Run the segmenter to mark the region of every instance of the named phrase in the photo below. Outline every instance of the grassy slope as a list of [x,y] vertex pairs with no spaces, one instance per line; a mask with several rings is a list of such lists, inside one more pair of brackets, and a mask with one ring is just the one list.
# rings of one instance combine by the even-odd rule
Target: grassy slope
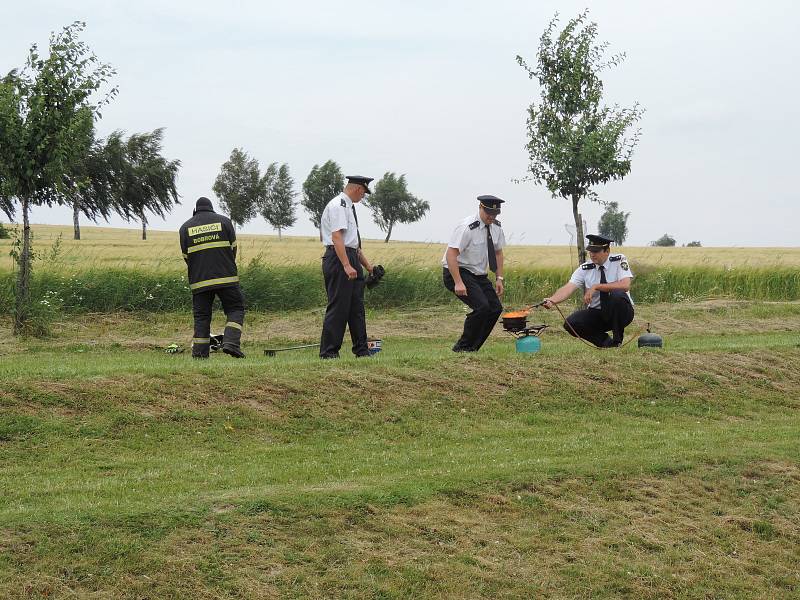
[[459,597],[494,596],[775,597],[800,591],[796,549],[800,538],[799,388],[798,304],[707,303],[642,307],[640,318],[656,321],[668,344],[664,351],[593,351],[566,337],[551,312],[536,317],[554,326],[537,356],[516,356],[510,337],[500,332],[478,356],[457,356],[447,351],[464,314],[452,306],[421,313],[386,312],[370,316],[370,331],[383,337],[386,351],[371,361],[319,362],[308,350],[265,358],[257,350],[272,344],[317,341],[320,312],[251,316],[246,333],[250,355],[244,362],[217,355],[204,364],[159,352],[158,347],[186,338],[186,315],[90,316],[65,322],[54,339],[43,342],[12,341],[0,349],[0,588],[3,596],[69,595],[108,597]]

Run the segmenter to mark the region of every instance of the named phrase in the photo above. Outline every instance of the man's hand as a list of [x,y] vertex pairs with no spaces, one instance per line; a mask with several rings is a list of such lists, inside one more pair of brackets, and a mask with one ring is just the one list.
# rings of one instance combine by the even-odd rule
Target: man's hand
[[357,278],[357,271],[349,264],[345,265],[344,266],[344,270],[349,280],[353,280]]
[[496,292],[499,297],[503,295],[504,291],[504,281],[501,279],[497,279],[496,282],[495,289],[496,287]]
[[456,282],[454,288],[454,293],[458,296],[466,296],[468,295],[467,290],[465,285],[462,280],[461,282]]
[[549,298],[545,298],[542,302],[542,306],[546,308],[547,310],[551,310],[556,304]]
[[586,289],[584,296],[584,302],[585,306],[590,304],[595,290],[594,287],[593,287]]

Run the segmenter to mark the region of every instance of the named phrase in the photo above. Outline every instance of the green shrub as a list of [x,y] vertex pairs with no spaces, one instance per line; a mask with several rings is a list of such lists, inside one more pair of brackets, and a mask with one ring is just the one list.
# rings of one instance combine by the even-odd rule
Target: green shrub
[[51,336],[53,332],[52,327],[56,320],[63,315],[63,304],[57,291],[48,291],[43,295],[32,300],[28,311],[27,316],[20,333],[24,337],[46,338]]
[[650,246],[667,247],[673,247],[677,244],[675,238],[666,233],[658,239],[650,243]]
[[[191,296],[185,274],[117,269],[93,269],[84,272],[60,274],[46,271],[34,272],[31,287],[32,302],[53,313],[56,299],[58,303],[58,312],[171,311],[191,311]],[[800,300],[800,272],[794,269],[759,269],[677,268],[637,269],[631,290],[636,303],[675,302],[720,297],[748,300]],[[242,287],[249,310],[276,311],[318,308],[325,306],[326,297],[320,268],[310,266],[274,267],[252,262],[240,270]],[[365,300],[369,308],[421,307],[459,301],[443,287],[441,268],[422,268],[405,265],[386,265],[386,275],[378,286],[366,291]],[[504,305],[516,308],[537,302],[567,281],[571,271],[554,269],[515,269],[507,272]],[[0,273],[0,312],[10,315],[13,309],[13,273]]]

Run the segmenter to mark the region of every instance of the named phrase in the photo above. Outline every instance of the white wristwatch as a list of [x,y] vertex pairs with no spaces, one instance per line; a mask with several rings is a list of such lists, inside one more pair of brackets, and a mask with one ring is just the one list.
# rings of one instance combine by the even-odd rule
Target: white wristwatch
[[504,281],[504,277],[502,276],[496,276],[496,280],[500,281]]

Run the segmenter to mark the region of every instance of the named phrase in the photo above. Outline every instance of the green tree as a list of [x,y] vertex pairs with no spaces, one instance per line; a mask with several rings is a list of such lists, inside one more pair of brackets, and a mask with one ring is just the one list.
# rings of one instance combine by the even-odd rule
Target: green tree
[[11,196],[4,196],[2,189],[3,182],[0,178],[0,210],[8,216],[9,220],[13,220],[15,212],[15,205]]
[[583,225],[578,203],[583,199],[599,201],[593,186],[624,178],[631,170],[631,157],[639,138],[639,129],[629,133],[630,127],[640,119],[643,111],[637,103],[631,108],[607,107],[602,105],[603,84],[598,74],[605,69],[620,64],[624,58],[624,53],[604,59],[608,43],[596,43],[597,25],[588,21],[588,11],[569,21],[562,31],[557,30],[558,14],[550,23],[541,38],[535,67],[530,67],[520,55],[516,61],[540,87],[540,101],[529,106],[527,119],[529,174],[522,180],[531,180],[537,184],[546,186],[554,198],[561,197],[571,201],[577,235],[578,263],[586,261]]
[[10,233],[1,222],[0,225],[0,239],[8,239],[11,237]]
[[280,240],[282,229],[290,227],[296,222],[297,218],[295,214],[296,206],[294,199],[298,194],[294,189],[295,182],[290,175],[288,165],[284,164],[276,171],[276,166],[274,162],[268,168],[264,178],[267,191],[262,207],[261,213],[265,220],[276,229]]
[[239,148],[234,148],[228,161],[223,164],[212,188],[218,198],[223,209],[228,215],[233,223],[240,227],[255,216],[258,207],[263,204],[266,192],[265,183],[261,178],[259,165],[257,159],[251,159],[246,152]]
[[262,213],[271,192],[275,185],[278,175],[278,167],[277,163],[273,162],[266,169],[261,179],[261,183],[262,195],[260,199],[260,206]]
[[179,203],[176,185],[177,174],[180,167],[180,160],[170,160],[162,156],[163,129],[159,128],[149,133],[132,134],[126,141],[120,131],[113,132],[108,138],[104,152],[104,158],[107,162],[111,200],[115,211],[127,221],[136,220],[142,222],[142,239],[146,241],[147,212],[163,218]]
[[650,243],[650,246],[665,247],[673,247],[677,244],[675,238],[666,233],[658,239]]
[[73,239],[81,240],[80,223],[80,214],[96,223],[100,217],[107,221],[114,209],[115,203],[115,193],[116,173],[112,167],[110,160],[109,147],[105,140],[96,140],[92,144],[88,153],[80,160],[76,162],[68,178],[68,185],[65,192],[66,199],[73,207]]
[[303,192],[301,203],[310,216],[310,220],[318,230],[323,211],[328,202],[344,190],[344,177],[338,164],[332,160],[328,160],[321,167],[315,164],[302,186]]
[[613,240],[618,245],[623,245],[628,233],[627,222],[630,213],[620,211],[617,202],[609,202],[606,207],[598,223],[598,233]]
[[702,246],[700,241],[692,241],[688,243],[687,242],[686,247],[700,247]]
[[18,202],[21,209],[23,225],[22,247],[17,259],[18,272],[15,293],[14,333],[23,333],[30,310],[31,244],[29,217],[31,206],[61,204],[66,201],[66,191],[74,164],[82,159],[91,148],[95,118],[100,118],[100,108],[115,96],[116,87],[96,101],[93,97],[108,81],[115,72],[109,65],[103,64],[78,37],[86,25],[81,22],[75,22],[50,36],[47,56],[41,56],[36,45],[31,46],[25,66],[21,71],[13,70],[0,80],[0,205],[6,213]]
[[428,202],[417,198],[408,192],[406,179],[404,174],[399,177],[394,173],[387,172],[376,184],[374,192],[365,198],[363,202],[372,212],[374,221],[382,231],[386,232],[385,244],[389,241],[394,225],[398,223],[410,223],[419,221],[431,208]]

